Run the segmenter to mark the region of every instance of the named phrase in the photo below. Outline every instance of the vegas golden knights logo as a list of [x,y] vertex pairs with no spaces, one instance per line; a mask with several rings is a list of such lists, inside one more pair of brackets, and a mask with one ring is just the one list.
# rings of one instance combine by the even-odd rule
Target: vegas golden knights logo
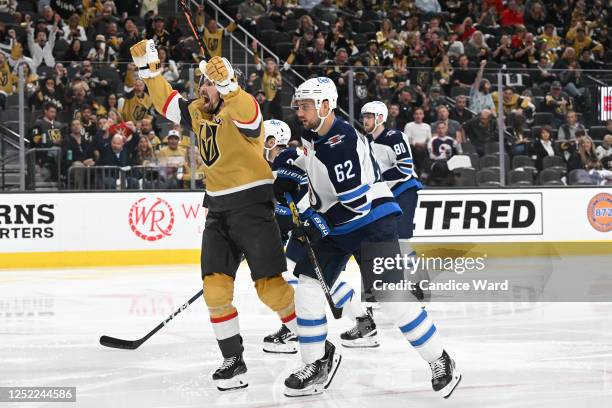
[[219,39],[215,38],[212,38],[208,40],[208,49],[212,52],[214,52],[217,48],[219,44]]
[[61,139],[62,137],[60,129],[49,129],[49,131],[48,132],[53,143],[58,143]]
[[5,72],[1,72],[0,75],[0,84],[3,88],[4,87],[8,84],[8,80],[9,76]]
[[218,125],[213,123],[206,123],[205,125],[201,126],[198,138],[198,147],[203,163],[210,168],[218,159],[220,155],[219,149],[217,143],[217,137]]
[[141,105],[137,105],[134,109],[133,114],[135,120],[142,120],[145,116],[146,115],[148,110],[145,106]]

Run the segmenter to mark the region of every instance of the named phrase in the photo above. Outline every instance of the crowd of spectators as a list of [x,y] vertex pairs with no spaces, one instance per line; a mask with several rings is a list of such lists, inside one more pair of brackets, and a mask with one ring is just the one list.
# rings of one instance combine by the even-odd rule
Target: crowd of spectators
[[[20,67],[24,69],[24,87],[28,111],[26,118],[30,148],[48,148],[35,154],[36,163],[44,168],[43,174],[51,179],[59,169],[65,185],[70,181],[70,187],[81,187],[95,181],[95,188],[117,188],[118,182],[129,188],[148,187],[178,188],[190,186],[192,161],[197,185],[201,186],[203,181],[202,163],[192,147],[189,135],[185,135],[181,127],[162,120],[155,112],[143,81],[139,80],[129,52],[129,47],[144,38],[152,38],[158,46],[164,77],[182,92],[186,90],[185,78],[180,78],[179,63],[199,62],[198,46],[192,36],[184,35],[175,16],[164,18],[157,14],[160,1],[152,0],[125,2],[87,0],[67,1],[26,1],[0,3],[0,105],[5,125],[17,127],[16,97]],[[213,31],[214,19],[205,29],[202,8],[196,11],[199,29],[203,32]],[[107,166],[115,167],[122,171],[98,173],[92,171]],[[61,155],[61,168],[57,169],[57,155]]]
[[[609,33],[611,5],[599,0],[544,1],[540,0],[486,0],[479,2],[455,0],[379,1],[357,0],[269,1],[221,2],[243,27],[257,35],[261,42],[280,56],[286,70],[290,66],[305,78],[324,74],[335,81],[340,95],[339,106],[347,113],[351,102],[353,111],[358,113],[362,105],[371,100],[383,100],[390,110],[386,126],[405,131],[413,148],[418,174],[434,183],[445,183],[449,171],[439,164],[458,154],[470,155],[470,163],[476,169],[499,162],[499,110],[503,111],[503,150],[507,155],[506,164],[514,166],[514,157],[525,156],[533,160],[531,181],[536,182],[535,174],[553,162],[563,175],[577,169],[600,171],[612,168],[604,136],[612,132],[612,125],[598,120],[596,83],[588,77],[597,77],[607,69],[609,81],[612,40]],[[551,148],[546,150],[563,161],[542,160],[541,137],[545,126],[550,126]],[[283,80],[267,71],[267,78],[261,83],[264,90],[274,77],[280,86]],[[285,113],[285,118],[295,130],[300,128],[294,117]],[[248,81],[255,94],[259,85],[255,76]],[[500,70],[502,74],[501,93],[496,76]],[[267,110],[268,117],[278,117],[279,113]],[[273,58],[264,63],[273,65]],[[274,101],[264,92],[267,101]]]
[[[504,115],[504,150],[509,156],[508,164],[516,156],[532,157],[537,172],[552,162],[543,158],[552,155],[563,161],[564,173],[576,169],[610,169],[612,123],[597,122],[593,90],[587,78],[610,69],[612,38],[608,31],[610,7],[601,0],[485,0],[478,2],[463,0],[222,0],[215,2],[235,20],[219,22],[203,15],[204,8],[194,9],[196,25],[206,44],[206,55],[200,55],[199,45],[173,12],[161,15],[162,0],[117,1],[83,0],[0,1],[0,109],[10,109],[18,84],[18,68],[24,68],[26,98],[32,115],[30,134],[33,147],[61,146],[64,178],[73,162],[78,166],[139,166],[151,164],[175,168],[152,181],[164,186],[180,187],[189,157],[189,138],[155,114],[143,82],[137,79],[128,48],[145,37],[153,39],[158,46],[164,77],[183,93],[188,82],[184,66],[215,54],[231,57],[222,47],[223,37],[241,27],[258,39],[250,42],[255,66],[243,80],[244,86],[259,102],[265,119],[276,118],[288,121],[297,139],[299,123],[288,107],[292,89],[284,79],[296,81],[293,70],[305,77],[324,75],[334,79],[340,95],[339,105],[346,113],[352,100],[355,113],[369,100],[383,100],[390,110],[386,126],[406,132],[412,145],[417,172],[430,183],[440,182],[440,162],[448,162],[454,155],[468,154],[474,168],[479,169],[496,150],[499,104]],[[54,160],[51,152],[40,157],[41,164],[50,165]],[[498,93],[497,72],[503,68],[503,90]],[[279,61],[262,51],[263,47],[277,53]],[[127,184],[142,183],[143,178],[136,175]],[[354,92],[349,99],[349,82]]]

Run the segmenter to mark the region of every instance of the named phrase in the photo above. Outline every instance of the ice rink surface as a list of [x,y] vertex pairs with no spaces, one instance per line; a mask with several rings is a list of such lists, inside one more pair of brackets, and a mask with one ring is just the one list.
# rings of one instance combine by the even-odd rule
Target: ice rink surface
[[[283,379],[300,364],[298,355],[282,356],[263,353],[261,348],[263,336],[279,329],[279,321],[257,298],[245,264],[242,265],[236,285],[235,302],[238,309],[249,379],[248,389],[227,393],[218,393],[209,376],[221,362],[204,303],[199,299],[136,351],[109,349],[101,346],[97,341],[102,334],[129,339],[139,339],[200,289],[199,267],[195,266],[79,269],[0,272],[0,386],[77,386],[77,403],[0,403],[0,407],[145,407],[149,408],[210,407],[450,407],[535,407],[539,408],[580,407],[612,407],[612,303],[548,303],[544,304],[474,303],[436,303],[428,307],[449,351],[463,375],[463,381],[449,400],[444,400],[431,390],[429,368],[390,323],[375,314],[379,327],[381,347],[367,350],[346,349],[339,346],[339,334],[351,326],[348,320],[333,321],[329,313],[330,340],[336,343],[344,359],[331,388],[322,396],[292,399],[283,396]],[[352,263],[343,277],[355,285],[360,281]]]

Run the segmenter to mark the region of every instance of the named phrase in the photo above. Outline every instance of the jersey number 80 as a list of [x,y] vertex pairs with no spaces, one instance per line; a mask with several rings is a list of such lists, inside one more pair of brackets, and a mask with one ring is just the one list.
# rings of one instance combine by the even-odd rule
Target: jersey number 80
[[404,153],[406,153],[406,148],[404,144],[402,143],[398,143],[393,146],[396,155],[400,155]]

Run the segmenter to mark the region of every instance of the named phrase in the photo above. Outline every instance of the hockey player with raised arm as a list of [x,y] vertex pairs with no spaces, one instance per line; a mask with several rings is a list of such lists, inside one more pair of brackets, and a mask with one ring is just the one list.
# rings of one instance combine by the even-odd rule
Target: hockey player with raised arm
[[239,87],[231,64],[225,59],[217,56],[199,63],[203,81],[198,90],[199,98],[191,101],[185,100],[161,75],[161,66],[153,40],[144,40],[131,47],[131,54],[147,87],[156,110],[170,120],[195,132],[206,179],[206,191],[204,204],[209,210],[202,239],[201,268],[205,302],[208,308],[213,329],[224,361],[220,368],[215,371],[212,378],[218,389],[222,391],[248,386],[237,312],[233,305],[234,279],[243,254],[248,264],[257,293],[262,302],[279,315],[281,321],[293,331],[297,330],[294,306],[294,290],[281,275],[287,268],[278,226],[274,218],[272,182],[273,176],[270,167],[263,157],[263,120],[256,99]]
[[[402,213],[390,189],[383,180],[367,139],[356,132],[354,128],[334,115],[338,97],[335,85],[328,77],[309,79],[300,85],[294,94],[294,104],[299,119],[306,129],[302,136],[305,154],[290,167],[278,169],[274,189],[278,201],[283,203],[286,194],[294,194],[299,190],[300,173],[306,173],[309,181],[309,197],[312,211],[302,226],[292,230],[295,237],[303,239],[308,237],[321,268],[324,280],[331,286],[345,266],[351,255],[358,261],[366,290],[373,282],[372,271],[366,267],[374,255],[361,249],[376,244],[389,244],[399,251],[396,216]],[[298,316],[298,338],[304,367],[289,376],[285,381],[285,396],[299,396],[319,394],[329,387],[341,360],[333,344],[327,340],[326,299],[310,260],[304,257],[297,261],[295,272],[299,280],[296,292],[296,312]],[[456,370],[454,362],[444,350],[436,328],[426,311],[422,310],[418,302],[388,302],[381,304],[381,309],[399,328],[405,337],[432,369],[432,387],[446,398],[450,395],[462,377]]]
[[[288,146],[291,135],[290,127],[283,121],[272,119],[264,122],[264,132],[265,136],[264,149],[264,156],[270,164],[275,175],[277,169],[292,166],[297,159],[303,155],[301,149]],[[295,237],[290,234],[293,224],[290,208],[278,203],[275,206],[275,215],[281,231],[283,242],[286,242],[286,257],[288,269],[283,275],[289,284],[296,286],[298,282],[293,273],[297,260],[306,255],[302,246]],[[338,280],[332,290],[332,297],[336,306],[343,309],[342,315],[347,317],[353,322],[366,314],[358,296],[356,296],[354,290],[345,282]],[[282,325],[278,331],[265,337],[263,349],[265,352],[291,354],[297,353],[297,336],[288,329],[286,325]],[[341,342],[349,347],[377,347],[378,343],[375,336],[376,332],[375,326],[369,327],[367,334],[345,344],[345,339]],[[298,194],[294,199],[300,212],[307,215],[310,207],[307,196],[308,188],[308,181],[305,174],[300,181],[300,186]],[[353,332],[352,336],[357,336]]]

